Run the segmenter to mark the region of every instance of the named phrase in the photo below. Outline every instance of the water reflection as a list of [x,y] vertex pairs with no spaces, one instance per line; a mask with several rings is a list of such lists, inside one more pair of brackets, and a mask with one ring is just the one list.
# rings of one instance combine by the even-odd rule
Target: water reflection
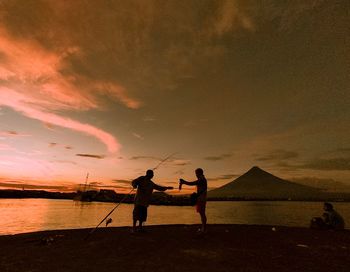
[[[60,229],[81,228],[95,227],[115,205],[114,203],[82,202],[77,202],[69,200],[25,199],[0,199],[0,234],[11,234],[34,231]],[[294,226],[308,226],[310,219],[315,216],[319,216],[322,212],[322,203],[316,202],[209,202],[207,207],[208,223],[213,224],[260,224]],[[200,222],[198,214],[195,212],[194,207],[150,206],[149,213],[148,225],[159,224],[192,224]],[[130,226],[133,205],[127,204],[122,204],[113,214],[113,223],[109,226]],[[343,216],[346,222],[349,222],[350,216],[350,203],[336,203],[335,207]]]

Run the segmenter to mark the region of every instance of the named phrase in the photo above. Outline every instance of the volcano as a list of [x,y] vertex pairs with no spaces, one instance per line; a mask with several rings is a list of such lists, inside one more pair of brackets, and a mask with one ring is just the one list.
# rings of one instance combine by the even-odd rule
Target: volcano
[[321,193],[321,189],[299,184],[282,179],[267,172],[256,166],[255,166],[247,172],[233,181],[221,187],[212,190],[208,192],[208,198],[233,198],[256,199],[304,199],[313,198]]

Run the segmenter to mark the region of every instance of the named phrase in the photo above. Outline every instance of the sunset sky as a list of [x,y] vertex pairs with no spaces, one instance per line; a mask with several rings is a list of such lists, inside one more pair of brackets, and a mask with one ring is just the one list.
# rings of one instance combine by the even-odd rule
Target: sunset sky
[[311,184],[326,184],[331,187],[341,183],[350,184],[350,1],[316,0],[303,1],[251,0],[195,0],[187,1],[132,0],[126,1],[0,0],[0,186],[4,188],[31,188],[61,190],[75,190],[77,184],[84,183],[86,172],[90,173],[90,184],[119,190],[130,187],[129,181],[144,173],[146,169],[155,167],[161,159],[171,154],[176,153],[155,172],[154,182],[175,187],[179,178],[194,179],[194,169],[200,166],[204,169],[210,188],[218,187],[234,179],[256,165],[280,177]]

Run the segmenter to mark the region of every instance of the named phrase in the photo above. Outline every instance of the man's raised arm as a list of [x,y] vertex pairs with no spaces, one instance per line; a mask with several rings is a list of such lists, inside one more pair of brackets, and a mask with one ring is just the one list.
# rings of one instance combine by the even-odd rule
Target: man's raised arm
[[183,180],[185,179],[180,179],[180,183],[183,184],[191,186],[195,186],[198,185],[198,180],[190,182],[188,181]]
[[175,189],[173,187],[165,186],[161,186],[154,183],[154,189],[158,191],[165,191],[169,189]]

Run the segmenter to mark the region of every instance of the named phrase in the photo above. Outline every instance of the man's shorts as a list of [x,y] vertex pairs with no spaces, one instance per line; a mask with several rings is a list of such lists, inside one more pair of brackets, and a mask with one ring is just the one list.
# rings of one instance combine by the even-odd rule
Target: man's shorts
[[142,222],[145,222],[147,219],[147,208],[146,206],[136,205],[134,207],[133,214],[133,218],[134,220],[138,220]]
[[206,207],[206,201],[197,201],[196,207],[196,211],[199,213],[205,213]]

